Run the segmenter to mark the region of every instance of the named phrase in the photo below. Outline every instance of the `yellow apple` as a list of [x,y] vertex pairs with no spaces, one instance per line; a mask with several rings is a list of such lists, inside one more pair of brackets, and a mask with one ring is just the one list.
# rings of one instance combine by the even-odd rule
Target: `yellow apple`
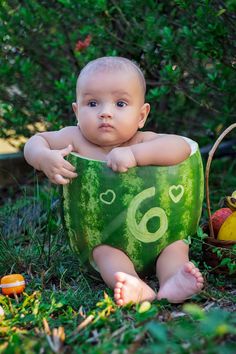
[[232,241],[236,241],[236,211],[235,211],[225,220],[220,229],[217,238],[220,240]]

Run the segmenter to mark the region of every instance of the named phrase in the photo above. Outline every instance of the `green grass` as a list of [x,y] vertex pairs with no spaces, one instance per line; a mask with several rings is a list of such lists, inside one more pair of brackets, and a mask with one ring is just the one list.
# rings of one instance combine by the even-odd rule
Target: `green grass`
[[[46,182],[39,184],[35,182],[33,186],[21,187],[17,192],[12,189],[4,196],[5,204],[0,210],[0,276],[12,273],[22,273],[26,279],[27,285],[24,293],[17,298],[0,295],[0,305],[5,314],[0,317],[0,353],[102,353],[175,353],[213,353],[236,353],[236,302],[235,279],[222,275],[216,275],[202,260],[202,244],[205,238],[200,231],[192,239],[191,256],[199,266],[206,280],[204,291],[182,305],[172,305],[165,301],[155,301],[149,309],[142,306],[128,306],[122,309],[117,307],[112,300],[112,293],[100,280],[84,274],[83,269],[77,257],[72,254],[68,246],[61,223],[58,191]],[[220,159],[214,163],[210,184],[212,204],[213,209],[217,209],[220,198],[236,189],[235,162],[229,159]],[[147,280],[153,288],[157,286],[155,278],[151,277]],[[203,221],[207,218],[204,207]]]

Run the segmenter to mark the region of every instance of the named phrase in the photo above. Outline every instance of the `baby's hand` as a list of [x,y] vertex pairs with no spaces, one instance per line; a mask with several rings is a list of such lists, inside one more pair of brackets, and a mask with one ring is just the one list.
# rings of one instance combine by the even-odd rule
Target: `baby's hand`
[[52,182],[56,184],[60,184],[64,185],[69,183],[71,179],[77,177],[77,173],[73,172],[75,171],[75,167],[73,166],[67,161],[63,158],[66,156],[72,151],[72,145],[67,145],[69,146],[61,150],[48,150],[47,152],[42,159],[40,164],[40,168],[51,181]]
[[108,167],[112,168],[113,171],[124,172],[126,172],[128,169],[137,165],[137,163],[131,148],[129,147],[117,147],[119,148],[115,148],[108,154],[106,159]]

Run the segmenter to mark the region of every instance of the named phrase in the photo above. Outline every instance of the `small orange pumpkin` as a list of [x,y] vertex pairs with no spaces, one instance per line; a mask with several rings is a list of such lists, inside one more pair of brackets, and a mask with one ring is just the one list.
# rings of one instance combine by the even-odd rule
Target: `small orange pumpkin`
[[7,275],[1,278],[1,284],[0,286],[4,295],[10,295],[19,294],[23,292],[25,288],[25,281],[24,277],[20,274],[10,274],[12,275]]

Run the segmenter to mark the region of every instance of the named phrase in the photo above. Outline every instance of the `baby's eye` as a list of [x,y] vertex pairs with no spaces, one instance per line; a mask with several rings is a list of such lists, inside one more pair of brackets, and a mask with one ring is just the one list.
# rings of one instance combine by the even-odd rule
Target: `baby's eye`
[[88,106],[92,107],[96,107],[97,105],[97,101],[93,100],[92,100],[88,102]]
[[127,103],[123,101],[121,101],[121,100],[117,102],[117,106],[119,107],[123,107],[127,106]]

